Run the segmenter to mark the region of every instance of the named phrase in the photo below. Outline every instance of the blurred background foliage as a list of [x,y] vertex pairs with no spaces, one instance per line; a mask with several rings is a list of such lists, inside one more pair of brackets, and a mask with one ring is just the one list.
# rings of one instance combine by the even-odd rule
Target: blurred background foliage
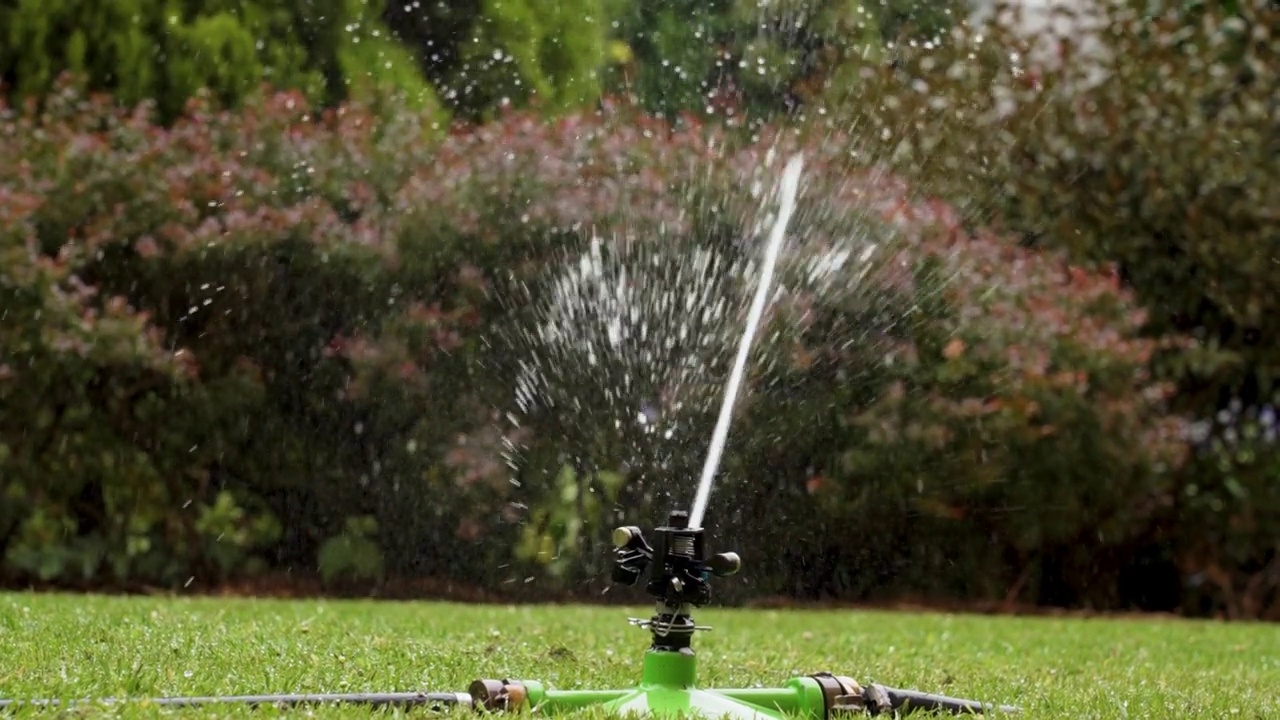
[[[0,0],[0,433],[0,577],[8,584],[187,587],[290,572],[339,588],[380,588],[400,578],[436,578],[525,594],[599,593],[610,528],[622,521],[646,524],[690,500],[746,297],[745,276],[726,275],[713,289],[728,317],[669,343],[654,376],[615,392],[636,361],[616,354],[595,363],[561,348],[554,382],[541,392],[578,407],[519,407],[512,397],[521,359],[552,357],[526,333],[558,300],[564,274],[599,242],[634,261],[655,260],[648,282],[672,283],[698,252],[747,264],[780,154],[803,148],[809,170],[794,225],[799,231],[708,515],[717,544],[739,548],[749,565],[729,600],[765,595],[1043,604],[1275,618],[1280,612],[1280,468],[1274,275],[1280,256],[1274,205],[1280,114],[1280,16],[1271,4],[848,1],[638,0],[383,2],[376,0]],[[680,432],[639,434],[615,424],[652,410]],[[696,358],[704,371],[675,381],[679,359]],[[582,336],[600,342],[608,328],[583,325]]]

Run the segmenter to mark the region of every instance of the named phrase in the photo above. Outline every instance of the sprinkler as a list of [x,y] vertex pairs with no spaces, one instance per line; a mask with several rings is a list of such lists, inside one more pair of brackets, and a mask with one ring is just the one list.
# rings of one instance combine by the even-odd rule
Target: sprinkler
[[[711,629],[694,623],[692,611],[711,602],[710,578],[731,576],[741,570],[740,556],[730,551],[707,556],[703,529],[690,527],[688,512],[671,511],[667,524],[654,530],[652,545],[638,527],[620,527],[614,531],[615,557],[610,580],[623,587],[640,585],[657,602],[651,618],[629,618],[631,624],[650,631],[651,642],[644,654],[639,684],[628,689],[557,689],[537,680],[481,679],[472,682],[467,692],[282,695],[159,698],[145,701],[160,706],[188,706],[228,704],[289,706],[334,703],[374,706],[418,707],[439,712],[466,705],[482,713],[532,712],[547,715],[597,707],[615,716],[684,717],[705,720],[780,720],[787,717],[828,720],[850,715],[897,716],[915,711],[947,712],[952,714],[1015,713],[1019,709],[874,684],[862,685],[847,676],[824,672],[791,678],[778,688],[702,689],[696,683],[697,657],[691,645],[696,632]],[[56,700],[0,700],[0,710],[29,706],[58,706]],[[115,704],[121,700],[78,700],[74,704]]]
[[651,632],[651,643],[644,655],[639,685],[620,690],[556,690],[535,681],[507,680],[476,680],[468,690],[472,705],[484,712],[532,710],[546,714],[597,706],[611,714],[662,717],[698,717],[708,720],[724,718],[766,720],[794,717],[825,720],[845,715],[897,715],[915,711],[940,711],[954,714],[1015,713],[1019,709],[872,684],[863,686],[849,677],[826,672],[791,678],[778,688],[708,689],[696,684],[697,657],[691,646],[694,632],[711,629],[696,624],[691,611],[711,601],[710,577],[732,576],[742,568],[737,553],[725,552],[707,556],[702,528],[690,528],[688,512],[672,511],[666,526],[655,529],[652,546],[638,527],[620,527],[614,532],[615,554],[612,582],[631,587],[643,582],[646,592],[657,601],[654,613],[649,619],[631,618],[630,622]]

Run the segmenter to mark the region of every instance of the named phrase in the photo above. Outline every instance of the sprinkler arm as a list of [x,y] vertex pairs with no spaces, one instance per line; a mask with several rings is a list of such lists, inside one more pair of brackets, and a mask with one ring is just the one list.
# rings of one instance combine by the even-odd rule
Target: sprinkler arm
[[[433,693],[421,692],[171,697],[143,699],[113,698],[85,698],[63,702],[55,699],[13,700],[0,699],[0,712],[9,710],[90,706],[108,706],[133,703],[174,708],[236,705],[284,708],[315,705],[346,705],[424,710],[435,713],[448,713],[452,708],[469,707],[486,712],[517,712],[531,707],[530,685],[537,689],[538,706],[544,709],[583,707],[604,703],[623,691],[558,691],[546,689],[539,683],[505,680],[476,680],[466,693]],[[873,685],[861,686],[849,678],[822,673],[804,679],[817,682],[823,691],[821,702],[810,708],[808,715],[833,720],[839,716],[897,714],[931,710],[960,715],[995,711],[1002,714],[1019,713],[1017,707],[988,705],[978,702]],[[788,688],[776,689],[751,688],[739,690],[719,690],[720,694],[769,705],[769,697],[778,705],[800,697]]]
[[1005,705],[994,705],[977,701],[890,687],[878,684],[861,685],[851,678],[827,673],[819,673],[808,677],[816,679],[823,688],[826,717],[856,714],[878,716],[883,714],[898,715],[921,711],[943,712],[953,714],[981,714],[994,711],[1000,714],[1016,714],[1020,712],[1019,708]]
[[[884,716],[897,717],[917,712],[929,712],[956,715],[1013,715],[1021,713],[1019,708],[889,687],[877,684],[861,685],[851,678],[827,673],[791,678],[780,688],[743,688],[700,691],[690,688],[685,691],[706,693],[756,707],[755,718],[795,717],[810,720],[837,720],[859,716]],[[474,681],[469,689],[470,704],[480,713],[523,713],[536,709],[538,714],[550,715],[604,705],[616,705],[635,690],[556,690],[536,681],[502,680],[487,679]],[[729,712],[729,717],[742,717]]]

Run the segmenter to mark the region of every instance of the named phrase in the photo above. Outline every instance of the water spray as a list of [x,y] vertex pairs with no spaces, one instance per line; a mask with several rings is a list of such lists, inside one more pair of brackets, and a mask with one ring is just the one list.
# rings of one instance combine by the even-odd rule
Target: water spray
[[784,171],[780,187],[779,209],[766,248],[758,286],[749,311],[743,337],[726,387],[720,412],[712,437],[691,511],[690,523],[692,527],[701,528],[714,479],[727,438],[733,410],[754,340],[763,316],[772,284],[773,273],[786,235],[787,226],[793,213],[803,163],[802,156],[797,154],[790,159]]
[[[794,205],[802,161],[797,155],[788,163],[782,179],[780,208],[766,251],[760,280],[691,513],[672,511],[665,525],[654,530],[652,544],[639,527],[627,526],[614,530],[614,558],[610,581],[621,586],[641,586],[656,603],[650,618],[630,618],[628,622],[649,632],[650,644],[644,655],[638,685],[621,689],[558,689],[538,680],[477,679],[463,692],[394,692],[390,693],[262,695],[160,698],[143,701],[156,706],[182,707],[232,704],[285,707],[309,704],[344,704],[444,711],[467,706],[482,714],[531,712],[546,715],[598,708],[614,716],[748,720],[833,720],[854,715],[897,716],[918,710],[956,714],[1017,713],[1018,708],[872,684],[862,685],[848,675],[820,672],[791,678],[777,688],[702,689],[697,682],[697,656],[692,646],[695,633],[711,629],[697,624],[691,613],[711,602],[711,578],[737,575],[743,564],[736,552],[707,553],[702,521],[712,483],[727,436],[729,422],[754,336],[764,311],[772,275]],[[61,707],[57,700],[0,700],[0,710],[28,707]],[[124,699],[74,700],[73,705],[118,704]]]

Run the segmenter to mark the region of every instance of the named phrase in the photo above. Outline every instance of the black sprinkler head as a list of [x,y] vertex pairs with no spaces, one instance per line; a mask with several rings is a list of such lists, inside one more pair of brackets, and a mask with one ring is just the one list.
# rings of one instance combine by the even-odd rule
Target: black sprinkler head
[[741,559],[736,553],[728,552],[707,556],[704,545],[704,531],[700,528],[689,528],[689,512],[674,511],[669,514],[667,525],[655,529],[655,541],[651,546],[640,528],[633,526],[618,527],[614,532],[615,560],[610,578],[617,585],[636,586],[647,572],[646,591],[657,600],[675,609],[683,605],[702,606],[710,602],[710,588],[708,581],[711,576],[723,577],[733,575],[741,569]]

